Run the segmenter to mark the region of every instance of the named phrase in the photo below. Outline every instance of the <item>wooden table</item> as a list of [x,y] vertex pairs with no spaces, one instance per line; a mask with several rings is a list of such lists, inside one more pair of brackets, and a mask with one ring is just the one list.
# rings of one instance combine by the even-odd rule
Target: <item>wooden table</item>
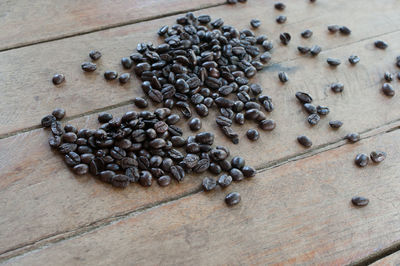
[[[400,130],[400,95],[389,98],[380,93],[384,71],[398,72],[394,60],[400,50],[400,2],[396,0],[318,0],[314,5],[305,0],[285,0],[288,20],[284,25],[275,24],[275,17],[282,13],[274,9],[272,0],[249,0],[247,4],[226,5],[224,0],[138,0],[126,1],[118,0],[36,1],[17,0],[0,2],[0,259],[3,264],[24,265],[179,265],[311,264],[332,265],[370,263],[392,253],[381,263],[388,265],[398,262],[400,243]],[[232,154],[239,154],[259,170],[256,177],[209,193],[203,192],[200,187],[203,176],[190,176],[181,184],[173,184],[164,189],[156,185],[146,188],[133,185],[122,191],[103,184],[89,176],[77,177],[66,168],[61,158],[51,151],[47,143],[49,132],[39,127],[41,118],[57,106],[67,109],[66,122],[82,127],[96,127],[98,112],[105,110],[118,116],[133,108],[132,98],[143,95],[136,77],[124,86],[105,81],[101,74],[108,69],[122,70],[118,59],[130,54],[141,41],[161,42],[156,33],[160,25],[172,25],[178,15],[194,10],[196,15],[208,14],[240,29],[249,27],[250,18],[259,18],[263,25],[254,32],[268,35],[274,42],[273,59],[254,79],[274,101],[276,108],[269,116],[277,122],[277,128],[271,132],[263,132],[258,142],[249,142],[244,135],[251,123],[235,128],[242,138],[239,145],[230,144],[216,128],[213,112],[203,123],[203,129],[216,131],[216,142],[229,146]],[[312,129],[305,120],[306,115],[294,96],[296,90],[309,92],[317,104],[329,106],[332,112]],[[357,152],[369,153],[374,150],[385,150],[389,157],[382,163],[360,169],[352,163]],[[80,67],[91,49],[99,49],[103,54],[96,73],[84,75]],[[316,58],[299,55],[297,45],[322,45],[322,53]],[[229,209],[223,201],[226,193],[237,190],[242,196],[242,203]],[[326,26],[331,24],[347,25],[352,31],[352,35],[329,34]],[[370,204],[364,208],[354,208],[349,201],[355,194],[370,198]],[[296,142],[296,136],[306,134],[314,143],[311,149],[305,149]],[[292,33],[292,41],[286,48],[278,43],[278,34],[284,31]],[[349,132],[360,132],[363,140],[351,145],[342,138]],[[66,82],[57,88],[51,82],[52,74],[65,73]],[[331,82],[345,83],[344,93],[335,94],[328,89]],[[328,57],[340,58],[343,63],[334,70],[325,63]],[[278,71],[287,71],[291,80],[282,86],[277,77]],[[335,118],[345,123],[339,130],[332,130],[327,123]],[[390,46],[385,50],[376,49],[373,42],[379,39],[387,41]],[[358,65],[352,67],[346,59],[354,53],[362,59]],[[299,32],[310,28],[314,33],[311,39],[302,39]],[[398,93],[399,82],[396,78],[392,83]],[[187,124],[180,124],[188,131]]]

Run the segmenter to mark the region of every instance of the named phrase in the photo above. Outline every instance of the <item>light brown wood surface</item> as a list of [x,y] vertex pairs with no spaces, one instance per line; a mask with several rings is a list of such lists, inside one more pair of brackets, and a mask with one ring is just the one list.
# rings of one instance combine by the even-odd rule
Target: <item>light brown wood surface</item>
[[388,256],[383,258],[384,259],[379,260],[372,264],[370,265],[377,266],[396,266],[400,265],[400,255],[399,251]]
[[194,10],[217,5],[223,4],[225,0],[203,0],[199,1],[181,0],[132,0],[128,1],[118,0],[78,0],[74,1],[54,0],[50,1],[44,0],[34,1],[20,0],[0,1],[0,17],[1,21],[0,30],[0,50],[8,49],[50,40],[81,34],[89,32],[118,26],[156,18],[168,14],[174,14],[188,10]]
[[[0,54],[0,82],[2,86],[0,101],[0,135],[40,125],[40,118],[56,107],[66,107],[68,116],[75,116],[98,109],[121,104],[133,99],[135,94],[142,94],[137,78],[123,86],[118,85],[118,81],[106,82],[103,77],[104,70],[114,69],[122,73],[119,58],[130,55],[140,41],[159,42],[156,32],[160,25],[169,25],[175,22],[176,16],[117,28],[80,36],[4,52]],[[348,13],[337,7],[345,5],[346,1],[326,1],[314,6],[306,3],[296,4],[294,0],[288,3],[287,13],[288,19],[287,25],[277,25],[273,19],[279,13],[271,8],[273,1],[254,0],[246,4],[246,12],[243,11],[242,5],[230,6],[226,5],[197,12],[196,14],[210,13],[214,18],[222,17],[226,22],[240,29],[249,27],[250,16],[262,19],[263,24],[256,32],[260,34],[267,34],[275,43],[273,54],[273,62],[281,62],[299,57],[296,47],[300,44],[312,45],[319,44],[326,51],[317,58],[303,58],[292,63],[297,67],[286,69],[292,81],[287,86],[296,86],[290,92],[305,88],[322,92],[328,83],[340,79],[350,90],[355,82],[359,87],[372,86],[371,82],[378,82],[378,78],[388,68],[392,68],[395,60],[398,43],[395,35],[389,37],[385,34],[396,31],[400,16],[396,10],[400,5],[398,1],[391,1],[387,4],[383,4],[379,1],[370,1],[368,6],[361,0],[355,0],[354,5],[361,9],[360,14],[364,14],[357,21]],[[328,71],[325,60],[327,56],[340,56],[343,62],[339,69],[346,68],[348,56],[354,53],[361,53],[361,62],[354,70],[362,72],[354,76],[356,72]],[[285,65],[275,65],[269,69],[270,74],[259,74],[256,79],[273,93],[281,92],[282,87],[277,80],[277,74]],[[92,49],[98,49],[103,52],[103,57],[98,63],[98,70],[94,73],[83,73],[80,67],[81,63],[88,60],[88,52]],[[328,35],[326,25],[339,22],[352,28],[353,32],[349,37]],[[319,78],[305,79],[295,84],[292,75],[296,70],[311,71],[323,71],[327,71]],[[391,38],[390,47],[386,52],[374,50],[372,44],[376,35],[383,35],[379,38]],[[277,41],[279,33],[288,30],[294,37],[288,47],[281,46]],[[64,73],[67,81],[57,88],[50,82],[54,73]],[[314,30],[314,36],[308,40],[303,40],[299,35],[306,27]],[[391,19],[391,23],[382,24],[382,20],[374,19],[382,14],[387,14]],[[361,81],[366,83],[358,84],[359,77],[362,73],[371,78]],[[365,42],[353,46],[345,46],[362,40]],[[343,79],[340,75],[347,75],[349,81]],[[339,47],[337,54],[330,49]],[[297,8],[290,8],[291,4]],[[283,87],[282,91],[288,91]]]
[[[249,27],[250,18],[260,18],[263,24],[255,33],[268,35],[275,43],[272,62],[251,81],[263,85],[265,94],[272,96],[276,110],[267,116],[278,122],[274,132],[261,132],[260,141],[250,142],[245,137],[245,131],[256,125],[248,121],[244,127],[235,127],[241,137],[240,145],[232,145],[217,129],[214,121],[215,108],[203,123],[203,130],[213,130],[216,134],[216,143],[229,146],[233,155],[241,154],[248,163],[263,171],[255,179],[233,186],[227,190],[241,190],[243,203],[235,209],[226,209],[222,200],[226,192],[199,193],[202,176],[190,176],[181,184],[162,189],[156,184],[147,189],[134,185],[124,190],[114,189],[89,177],[76,178],[65,166],[61,158],[51,151],[47,143],[48,131],[36,128],[42,117],[56,107],[64,107],[73,125],[95,128],[98,111],[105,109],[118,116],[133,108],[129,101],[142,94],[138,80],[134,77],[129,84],[121,86],[114,82],[106,82],[101,75],[105,69],[121,70],[119,59],[130,54],[140,41],[160,42],[155,33],[161,25],[174,23],[177,16],[168,17],[12,50],[0,53],[0,81],[2,85],[0,101],[0,211],[0,218],[0,261],[19,255],[24,255],[8,262],[30,265],[46,261],[73,264],[92,264],[117,262],[123,264],[143,264],[145,254],[158,253],[148,264],[183,262],[211,264],[234,263],[236,258],[246,258],[243,262],[263,264],[267,262],[298,263],[328,263],[339,264],[355,262],[398,241],[395,207],[396,178],[397,132],[384,134],[399,127],[399,97],[387,98],[379,92],[384,71],[397,71],[394,62],[400,48],[398,27],[400,16],[397,11],[400,5],[397,1],[369,1],[368,6],[362,1],[319,1],[314,5],[286,0],[288,21],[286,25],[277,25],[273,20],[279,12],[272,9],[273,1],[253,0],[244,5],[216,7],[202,10],[195,14],[211,14],[214,18],[221,17],[228,23],[240,28]],[[306,123],[306,115],[294,95],[299,89],[308,92],[314,97],[314,103],[329,106],[332,112],[313,129]],[[390,154],[387,163],[358,170],[351,162],[358,151],[370,152],[372,148],[383,148]],[[95,48],[104,52],[96,73],[82,74],[79,63],[88,60],[87,52]],[[354,209],[347,203],[357,188],[362,192],[377,191],[371,197],[374,201],[365,209]],[[295,46],[300,44],[307,45],[320,44],[324,51],[315,59],[299,55]],[[343,135],[353,131],[364,132],[363,137],[378,136],[356,144],[344,146]],[[353,31],[349,37],[327,34],[326,26],[335,23],[349,26]],[[313,148],[305,149],[296,143],[296,137],[304,133],[313,140]],[[277,39],[281,31],[291,32],[293,38],[288,47],[279,46]],[[59,87],[50,84],[54,72],[65,73],[67,82]],[[346,90],[341,94],[334,94],[327,88],[330,82],[344,82]],[[343,63],[336,70],[327,66],[326,57],[339,57]],[[390,42],[387,51],[375,50],[373,42],[378,38]],[[346,60],[350,54],[360,55],[361,62],[352,68]],[[327,123],[332,119],[343,120],[344,126],[336,132]],[[299,33],[308,27],[315,32],[310,40],[300,39]],[[276,77],[279,71],[286,71],[291,79],[285,86]],[[232,234],[235,246],[231,251],[223,245]],[[77,252],[80,248],[91,246],[86,255]],[[360,214],[364,215],[355,225],[350,222]],[[186,122],[180,124],[190,136]],[[325,181],[321,173],[332,174]],[[352,12],[355,5],[359,10],[355,16]],[[322,153],[303,160],[297,160],[317,153]],[[399,83],[396,79],[393,84],[397,91]],[[354,178],[359,174],[368,181]],[[196,255],[196,245],[203,246]],[[223,259],[232,254],[232,261]],[[134,247],[138,254],[128,252]],[[102,238],[107,246],[101,246]]]
[[[400,137],[400,131],[395,131],[361,141],[359,146],[347,145],[258,174],[255,178],[234,185],[225,190],[208,193],[199,193],[126,217],[109,225],[59,243],[52,244],[39,250],[9,261],[9,265],[39,265],[44,261],[51,264],[126,265],[163,265],[280,264],[298,264],[343,265],[354,262],[400,239],[398,206],[400,187],[398,159],[400,155],[400,145],[392,140]],[[376,149],[385,150],[388,154],[387,159],[379,165],[370,165],[363,170],[353,164],[354,155],[360,152],[368,152]],[[232,191],[239,191],[242,196],[242,203],[229,209],[223,201],[224,195]],[[353,195],[362,195],[370,198],[370,204],[364,208],[354,208],[349,201]]]

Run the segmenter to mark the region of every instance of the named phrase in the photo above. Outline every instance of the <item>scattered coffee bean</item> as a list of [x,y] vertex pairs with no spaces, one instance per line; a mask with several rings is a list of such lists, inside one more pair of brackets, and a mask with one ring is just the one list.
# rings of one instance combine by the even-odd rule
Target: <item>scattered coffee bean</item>
[[279,15],[278,17],[277,15],[276,21],[277,23],[282,24],[286,22],[287,21],[287,17],[283,15]]
[[289,43],[291,39],[291,35],[289,33],[285,32],[283,33],[281,33],[280,36],[280,41],[281,39],[282,44],[287,45]]
[[134,104],[139,108],[146,108],[148,105],[147,99],[146,101],[144,98],[138,97],[134,99]]
[[52,81],[54,85],[58,85],[64,82],[65,80],[65,76],[62,74],[55,74],[52,79]]
[[202,185],[204,190],[206,191],[210,191],[214,189],[216,187],[217,183],[214,179],[209,177],[205,177],[203,180]]
[[48,127],[47,128],[51,126],[53,122],[57,121],[56,120],[56,117],[52,115],[48,115],[44,117],[43,117],[41,121],[41,125],[44,127]]
[[296,92],[295,97],[296,95],[296,97],[300,102],[304,104],[305,103],[311,103],[313,99],[312,98],[309,94],[302,92]]
[[289,79],[289,78],[286,72],[279,72],[278,76],[280,81],[283,83],[286,83]]
[[318,124],[318,123],[320,120],[320,116],[317,114],[312,114],[308,116],[307,120],[309,124],[313,126],[317,124]]
[[308,47],[302,46],[298,46],[297,48],[300,53],[302,54],[306,54],[310,52],[310,48]]
[[312,145],[312,141],[306,136],[302,135],[298,137],[297,138],[298,142],[305,147],[311,147]]
[[301,31],[301,36],[306,39],[310,38],[313,34],[313,32],[311,30],[307,29],[305,30],[302,32]]
[[93,50],[89,52],[89,57],[93,60],[95,61],[101,58],[102,55],[100,51],[94,50]]
[[104,78],[107,80],[113,80],[117,78],[118,77],[118,73],[115,71],[105,71],[104,74]]
[[61,120],[63,117],[64,119],[65,113],[66,113],[64,109],[60,108],[57,108],[53,110],[52,114],[56,119]]
[[330,86],[331,90],[336,93],[339,93],[343,91],[344,89],[344,85],[341,83],[332,83]]
[[343,124],[344,123],[338,120],[334,120],[329,122],[330,127],[335,129],[340,128]]
[[157,181],[160,186],[165,187],[169,185],[171,181],[171,179],[169,175],[163,175],[165,176],[161,176],[160,179],[159,177]]
[[248,166],[244,166],[241,170],[244,176],[244,177],[248,178],[253,177],[256,175],[256,170],[252,167]]
[[265,40],[262,44],[263,47],[265,51],[269,51],[273,49],[273,45],[272,41]]
[[340,26],[338,25],[329,25],[327,28],[330,33],[335,33],[339,31]]
[[233,179],[232,178],[230,175],[224,174],[222,175],[218,178],[218,179],[217,183],[223,188],[227,187],[231,184]]
[[267,52],[266,52],[262,54],[261,53],[260,60],[264,63],[268,63],[271,59],[272,58],[271,53]]
[[370,157],[373,162],[378,163],[379,163],[386,159],[386,153],[382,151],[374,151],[370,153]]
[[127,57],[123,57],[121,60],[121,62],[122,66],[126,69],[128,69],[132,68],[133,64],[133,60],[132,62],[131,58]]
[[75,165],[73,168],[74,173],[78,175],[83,175],[88,173],[88,165],[84,164],[77,164],[79,165]]
[[333,58],[329,58],[328,57],[327,62],[330,66],[334,66],[335,67],[341,64],[341,61],[339,59]]
[[255,129],[249,129],[246,134],[247,138],[250,140],[254,141],[258,140],[260,135],[259,136],[259,132]]
[[369,199],[361,196],[354,196],[351,200],[352,204],[355,206],[359,207],[363,207],[367,205],[368,205],[369,201]]
[[192,118],[189,122],[189,126],[192,131],[196,131],[201,129],[202,125],[202,123],[200,119],[198,118]]
[[387,96],[391,97],[395,95],[395,91],[391,84],[387,83],[384,83],[382,87],[382,92]]
[[260,121],[259,123],[259,127],[263,130],[267,131],[271,131],[276,128],[276,123],[272,120],[265,119],[265,120]]
[[306,103],[303,105],[306,111],[310,114],[316,114],[317,112],[317,108],[313,105],[309,103]]
[[96,64],[89,62],[86,62],[82,63],[81,67],[83,71],[88,72],[92,72],[96,70],[97,68]]
[[347,27],[345,26],[341,26],[340,28],[339,26],[339,30],[341,34],[345,35],[349,35],[351,34],[351,30]]
[[384,75],[384,79],[388,82],[394,81],[393,80],[393,75],[389,72],[385,72]]
[[252,19],[250,22],[250,23],[253,28],[257,28],[261,26],[261,21],[257,19]]
[[361,138],[359,134],[357,133],[350,133],[346,135],[345,138],[346,139],[353,143],[358,142]]
[[311,55],[316,56],[320,53],[322,49],[321,47],[317,45],[313,45],[310,50]]
[[119,80],[120,83],[123,84],[128,82],[130,78],[130,74],[128,73],[124,73],[120,75]]
[[330,111],[328,107],[318,105],[316,108],[317,109],[317,113],[320,115],[327,115],[329,112]]
[[106,123],[113,119],[113,116],[111,114],[104,112],[103,112],[99,114],[98,117],[98,121],[101,123]]
[[355,164],[359,166],[360,167],[365,167],[369,162],[369,157],[365,154],[358,154],[355,159]]
[[285,4],[281,2],[278,2],[274,4],[275,9],[282,11],[283,10],[287,7],[286,6]]
[[356,55],[351,55],[348,60],[349,60],[349,62],[353,65],[357,64],[360,60],[360,58]]
[[385,49],[389,46],[388,45],[385,41],[379,40],[378,40],[374,42],[375,47],[381,49]]
[[225,201],[228,206],[232,206],[237,204],[241,201],[241,197],[239,193],[237,192],[232,192],[228,194],[227,194],[225,198]]

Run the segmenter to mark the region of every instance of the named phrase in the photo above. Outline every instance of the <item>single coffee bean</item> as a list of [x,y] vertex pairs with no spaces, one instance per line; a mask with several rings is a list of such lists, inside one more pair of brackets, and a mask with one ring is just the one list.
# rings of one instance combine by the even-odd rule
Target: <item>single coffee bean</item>
[[71,143],[65,143],[61,144],[58,148],[58,149],[62,154],[66,154],[70,152],[75,151],[77,148],[77,144]]
[[[64,131],[67,132],[72,132],[77,134],[78,133],[77,129],[73,126],[69,124],[67,124],[66,126],[65,124]],[[81,145],[80,143],[79,145]]]
[[395,95],[395,91],[391,84],[387,83],[384,83],[382,87],[382,92],[387,96],[391,97]]
[[384,75],[384,79],[388,82],[394,81],[393,80],[393,75],[389,72],[385,72]]
[[77,153],[73,152],[70,152],[64,156],[65,162],[69,167],[72,167],[80,163],[81,162],[81,158],[80,157]]
[[106,170],[99,173],[100,177],[99,175],[100,180],[104,181],[102,182],[111,183],[112,181],[114,176],[116,175],[114,171]]
[[150,187],[152,185],[152,181],[153,177],[151,173],[148,171],[141,171],[140,174],[139,181],[140,185],[144,186],[145,187]]
[[61,108],[57,108],[53,110],[52,114],[56,119],[61,120],[65,115],[65,110]]
[[174,178],[179,182],[183,181],[184,177],[185,177],[185,173],[182,167],[178,165],[175,165],[170,167],[170,172],[173,178]]
[[291,35],[289,33],[285,32],[281,34],[280,35],[280,39],[282,43],[282,44],[286,45],[290,42],[291,38]]
[[261,21],[257,19],[252,19],[250,22],[250,23],[253,28],[257,28],[261,26]]
[[307,120],[309,124],[313,126],[317,124],[318,124],[318,123],[320,120],[320,116],[317,114],[310,114],[312,115],[308,116]]
[[256,170],[252,167],[248,166],[244,166],[241,170],[244,176],[244,177],[248,178],[250,177],[254,177],[256,174]]
[[330,33],[335,33],[339,31],[340,26],[338,25],[329,25],[327,28]]
[[260,135],[259,136],[259,132],[255,129],[249,129],[246,134],[247,138],[250,140],[254,141],[258,140]]
[[316,114],[317,112],[317,108],[313,105],[309,103],[306,103],[303,105],[306,111],[310,114]]
[[91,161],[95,158],[95,155],[91,153],[85,153],[80,155],[80,159],[82,162],[83,163],[87,164],[89,165]]
[[205,177],[203,180],[202,185],[204,190],[206,191],[210,191],[214,189],[216,187],[217,183],[214,179],[209,177]]
[[111,182],[112,186],[120,188],[126,188],[129,184],[130,183],[129,178],[128,176],[120,174],[116,174],[118,175],[114,175],[111,179]]
[[335,67],[341,64],[341,61],[339,59],[333,58],[329,58],[328,57],[327,62],[330,66],[334,66]]
[[378,40],[374,42],[375,47],[381,49],[385,49],[389,46],[388,45],[385,41],[379,40]]
[[41,121],[41,125],[46,128],[51,127],[52,123],[56,121],[56,117],[53,115],[48,115],[44,117],[43,117]]
[[300,102],[304,104],[305,103],[311,103],[313,99],[312,99],[311,95],[308,94],[303,92],[296,92],[295,97],[296,95],[296,97]]
[[171,179],[169,175],[165,175],[161,176],[160,178],[158,178],[157,182],[161,187],[165,187],[169,185],[171,181]]
[[224,174],[222,175],[218,178],[218,179],[217,183],[223,188],[227,187],[231,184],[233,179],[232,178],[230,175]]
[[321,47],[317,45],[313,45],[310,49],[310,54],[314,56],[316,56],[320,53],[322,49]]
[[240,170],[236,168],[232,168],[229,172],[230,175],[232,176],[233,180],[238,181],[240,181],[244,179],[244,175],[243,174]]
[[279,10],[280,11],[284,10],[286,7],[286,5],[285,4],[281,2],[278,2],[274,4],[275,9]]
[[93,60],[95,61],[101,58],[102,55],[100,51],[94,50],[93,50],[89,52],[89,57]]
[[220,126],[231,126],[232,124],[232,120],[224,116],[218,116],[216,119],[216,123]]
[[58,85],[64,82],[65,80],[65,76],[62,74],[55,74],[52,79],[52,81],[54,85]]
[[359,134],[357,133],[350,133],[346,135],[345,138],[346,139],[350,141],[352,143],[358,142],[361,138]]
[[310,52],[310,48],[305,46],[298,46],[297,48],[300,53],[302,54],[306,54]]
[[232,158],[231,163],[231,164],[234,168],[241,169],[245,166],[245,161],[242,157],[238,156],[236,156]]
[[50,146],[50,147],[55,148],[59,147],[61,144],[61,137],[59,136],[51,136],[50,138],[49,136],[48,142]]
[[302,32],[301,31],[301,36],[306,39],[310,38],[313,34],[313,32],[311,30],[307,29],[305,30]]
[[260,121],[259,123],[259,127],[263,130],[267,131],[271,131],[276,128],[276,123],[272,120],[265,119],[265,120]]
[[363,207],[367,205],[368,205],[369,201],[369,199],[361,196],[355,196],[353,197],[352,197],[351,201],[353,205],[359,207]]
[[227,194],[225,198],[225,201],[228,206],[232,206],[237,204],[241,201],[241,197],[239,193],[237,192],[232,192],[228,194]]
[[344,85],[341,83],[332,83],[330,86],[331,90],[336,93],[339,93],[343,91],[344,89]]
[[282,24],[286,22],[287,21],[287,17],[283,15],[279,15],[278,17],[277,15],[276,21],[277,23]]
[[128,82],[130,79],[130,74],[128,73],[124,73],[122,74],[121,74],[119,78],[119,82],[123,84]]
[[195,136],[196,142],[203,144],[205,144],[212,145],[214,141],[214,134],[210,132],[203,132],[199,133]]
[[117,78],[118,77],[118,73],[115,71],[105,71],[104,74],[104,78],[107,80],[113,80]]
[[307,147],[307,148],[312,146],[312,141],[306,136],[302,135],[298,137],[297,138],[298,142],[305,147]]
[[335,129],[340,128],[343,124],[344,123],[338,120],[334,120],[329,122],[330,127]]
[[273,45],[272,41],[265,40],[262,44],[263,47],[265,51],[269,51],[273,49]]
[[134,100],[134,104],[139,108],[146,108],[148,105],[147,99],[146,101],[145,99],[140,97],[136,97]]
[[358,154],[355,159],[355,164],[359,166],[360,167],[365,167],[369,162],[369,157],[365,154]]
[[317,113],[320,115],[327,115],[330,111],[328,107],[318,105],[316,108],[317,109]]
[[349,35],[351,34],[351,30],[347,27],[345,26],[341,26],[340,28],[339,26],[339,30],[341,34],[345,35]]
[[113,119],[113,116],[111,114],[104,112],[103,112],[99,114],[98,117],[98,121],[101,123],[106,123]]
[[73,168],[74,173],[78,175],[83,175],[88,173],[88,169],[89,169],[88,165],[84,164],[77,164],[79,165],[75,165]]
[[81,64],[81,67],[83,71],[88,72],[92,72],[96,70],[97,68],[96,64],[89,62],[85,62]]
[[278,76],[280,81],[283,83],[286,83],[289,79],[289,78],[286,72],[279,72]]
[[357,64],[360,60],[360,58],[356,55],[351,55],[348,60],[349,60],[349,62],[353,65]]
[[378,163],[379,163],[386,159],[386,153],[382,151],[374,151],[370,153],[370,157],[373,162]]
[[[53,122],[51,126],[51,130],[53,134],[53,135],[57,135],[60,136],[64,134],[64,131],[63,131],[61,123],[57,121],[56,121],[54,122]],[[72,134],[76,134],[72,132],[68,132],[67,134],[71,133]]]
[[131,58],[127,57],[123,57],[121,60],[121,62],[122,66],[126,69],[130,69],[133,65],[133,60],[132,62]]

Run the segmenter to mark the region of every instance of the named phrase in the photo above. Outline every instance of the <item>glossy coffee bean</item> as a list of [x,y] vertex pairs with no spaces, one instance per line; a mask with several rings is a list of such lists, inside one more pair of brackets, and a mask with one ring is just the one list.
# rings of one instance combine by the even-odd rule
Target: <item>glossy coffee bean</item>
[[361,138],[359,134],[357,133],[350,133],[346,135],[345,138],[346,139],[350,142],[353,143],[358,142]]
[[65,113],[66,113],[64,109],[61,108],[57,108],[53,110],[52,114],[55,118],[56,116],[56,119],[61,120],[63,117],[64,119]]
[[117,78],[118,77],[118,73],[116,71],[108,70],[110,71],[105,71],[104,74],[104,78],[107,80],[113,80]]
[[82,175],[87,174],[89,169],[88,165],[84,164],[77,164],[79,165],[75,165],[73,168],[74,173],[78,175]]
[[48,115],[44,117],[43,117],[41,121],[41,125],[44,127],[48,128],[51,127],[52,123],[56,121],[56,117],[52,115]]
[[313,32],[311,30],[307,29],[305,30],[302,32],[301,31],[301,36],[306,39],[310,38],[313,34]]
[[144,98],[138,97],[134,99],[134,104],[139,108],[146,108],[148,105],[147,99],[146,101]]
[[214,179],[209,177],[205,177],[202,182],[202,186],[205,191],[210,191],[214,189],[215,189],[215,188],[217,184],[217,183]]
[[360,58],[356,55],[351,55],[348,59],[351,64],[353,65],[357,64],[360,60]]
[[296,95],[296,97],[300,102],[304,104],[305,103],[311,103],[313,99],[312,99],[311,95],[308,94],[303,92],[296,92],[295,97]]
[[369,199],[361,196],[354,196],[351,200],[351,201],[354,206],[361,207],[367,206],[369,202]]
[[58,85],[64,82],[65,80],[65,76],[62,74],[55,74],[52,79],[52,81],[54,85]]
[[370,157],[373,162],[378,163],[379,163],[386,159],[386,153],[382,151],[373,151],[370,153]]
[[189,122],[189,128],[193,131],[197,131],[201,129],[202,125],[202,123],[200,119],[198,118],[192,118]]
[[341,83],[332,83],[330,86],[331,90],[336,93],[339,93],[343,91],[344,89],[344,85]]
[[243,174],[240,170],[236,168],[232,168],[229,172],[230,175],[232,176],[233,180],[238,181],[240,181],[244,179],[244,175]]
[[165,176],[160,176],[162,177],[158,178],[157,182],[160,186],[165,187],[169,185],[171,181],[171,179],[169,175],[163,175]]
[[228,206],[232,206],[237,204],[241,201],[241,197],[239,193],[237,192],[232,192],[228,194],[227,194],[225,198],[225,201]]
[[320,119],[320,116],[317,114],[312,114],[308,116],[307,120],[310,125],[314,126],[319,123]]
[[355,159],[355,164],[359,166],[360,167],[366,167],[364,166],[368,165],[369,161],[369,157],[365,154],[358,154]]
[[305,147],[307,147],[307,148],[312,146],[312,142],[311,139],[310,139],[306,136],[302,135],[298,137],[297,138],[298,142]]
[[379,40],[378,40],[374,42],[375,47],[381,49],[385,49],[389,46],[388,45],[385,41]]
[[341,61],[339,59],[333,58],[328,58],[327,61],[327,63],[331,66],[335,67],[341,64]]
[[334,120],[329,122],[330,127],[336,129],[340,128],[343,124],[344,123],[338,120]]
[[93,60],[95,61],[101,58],[102,55],[100,51],[94,50],[93,50],[89,52],[89,57]]
[[382,92],[387,96],[391,97],[395,95],[395,91],[391,84],[387,83],[384,83],[382,87]]
[[122,84],[127,83],[130,79],[130,74],[128,73],[124,73],[122,74],[121,74],[119,78],[119,82]]
[[81,67],[83,71],[88,72],[92,72],[96,70],[97,68],[96,64],[89,62],[86,62],[82,63]]
[[218,179],[217,183],[223,188],[227,187],[231,184],[233,179],[232,178],[230,175],[224,174],[222,175],[218,178]]
[[246,135],[249,140],[254,141],[258,140],[260,136],[259,132],[255,129],[249,129],[246,133]]

